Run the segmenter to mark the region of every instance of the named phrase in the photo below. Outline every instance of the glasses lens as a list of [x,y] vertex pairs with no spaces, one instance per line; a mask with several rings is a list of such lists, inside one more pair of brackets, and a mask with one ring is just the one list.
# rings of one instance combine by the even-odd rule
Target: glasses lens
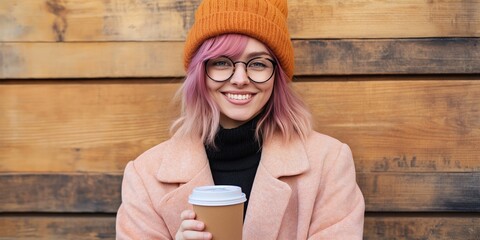
[[225,57],[221,57],[219,58],[211,59],[207,61],[206,66],[206,71],[209,78],[216,81],[224,81],[230,78],[232,75],[234,71],[234,66],[233,62],[229,59]]
[[256,82],[264,82],[268,80],[272,77],[274,72],[275,66],[272,60],[265,58],[255,58],[250,60],[247,64],[247,74],[250,79]]

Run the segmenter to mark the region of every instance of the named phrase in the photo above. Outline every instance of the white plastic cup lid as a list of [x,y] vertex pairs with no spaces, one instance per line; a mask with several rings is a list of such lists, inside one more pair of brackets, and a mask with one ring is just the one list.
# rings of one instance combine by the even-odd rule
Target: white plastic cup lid
[[233,205],[242,203],[246,201],[246,196],[242,192],[241,188],[237,186],[225,185],[216,185],[214,186],[206,186],[196,187],[193,191],[189,198],[189,203],[194,205],[207,206],[222,206]]

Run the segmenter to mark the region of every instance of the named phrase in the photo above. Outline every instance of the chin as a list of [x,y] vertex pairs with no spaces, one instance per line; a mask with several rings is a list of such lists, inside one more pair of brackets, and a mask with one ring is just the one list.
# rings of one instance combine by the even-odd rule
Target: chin
[[232,121],[241,122],[245,122],[251,119],[253,117],[229,117]]
[[254,114],[247,114],[243,113],[245,114],[226,114],[224,115],[226,120],[230,122],[235,122],[236,124],[234,125],[240,125],[250,120],[254,117]]

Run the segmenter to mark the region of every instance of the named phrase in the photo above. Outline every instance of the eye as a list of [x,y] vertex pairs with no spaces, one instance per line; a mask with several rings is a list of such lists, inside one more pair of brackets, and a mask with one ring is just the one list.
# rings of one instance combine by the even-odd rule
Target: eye
[[259,68],[263,68],[268,67],[262,62],[254,62],[249,65],[250,67]]
[[217,61],[212,64],[215,66],[229,66],[228,62],[224,61]]
[[273,66],[271,62],[264,58],[256,58],[258,59],[254,59],[250,60],[249,65],[248,63],[248,68],[252,70],[258,71],[262,71]]
[[211,67],[219,69],[223,69],[232,67],[232,62],[227,58],[220,58],[216,59],[211,59],[209,62],[209,67]]

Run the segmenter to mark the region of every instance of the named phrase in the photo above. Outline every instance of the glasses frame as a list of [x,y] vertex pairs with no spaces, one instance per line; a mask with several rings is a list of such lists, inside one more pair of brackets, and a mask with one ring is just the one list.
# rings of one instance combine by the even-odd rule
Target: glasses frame
[[[205,72],[208,78],[216,82],[223,82],[227,81],[231,79],[235,73],[236,69],[236,65],[237,63],[241,63],[245,65],[245,72],[249,80],[255,83],[264,83],[270,80],[274,75],[276,71],[277,63],[277,62],[271,59],[264,57],[255,57],[251,59],[246,62],[242,61],[234,61],[228,57],[226,56],[221,56],[217,58],[225,58],[229,60],[233,65],[233,70],[231,75],[227,78],[223,80],[217,80],[212,78],[208,73],[207,66],[208,66],[208,62],[214,59],[207,59],[204,63]],[[265,59],[271,62],[273,66],[273,70],[271,75],[270,76],[267,80],[260,82],[253,80],[248,74],[248,64],[252,61],[260,58]]]

